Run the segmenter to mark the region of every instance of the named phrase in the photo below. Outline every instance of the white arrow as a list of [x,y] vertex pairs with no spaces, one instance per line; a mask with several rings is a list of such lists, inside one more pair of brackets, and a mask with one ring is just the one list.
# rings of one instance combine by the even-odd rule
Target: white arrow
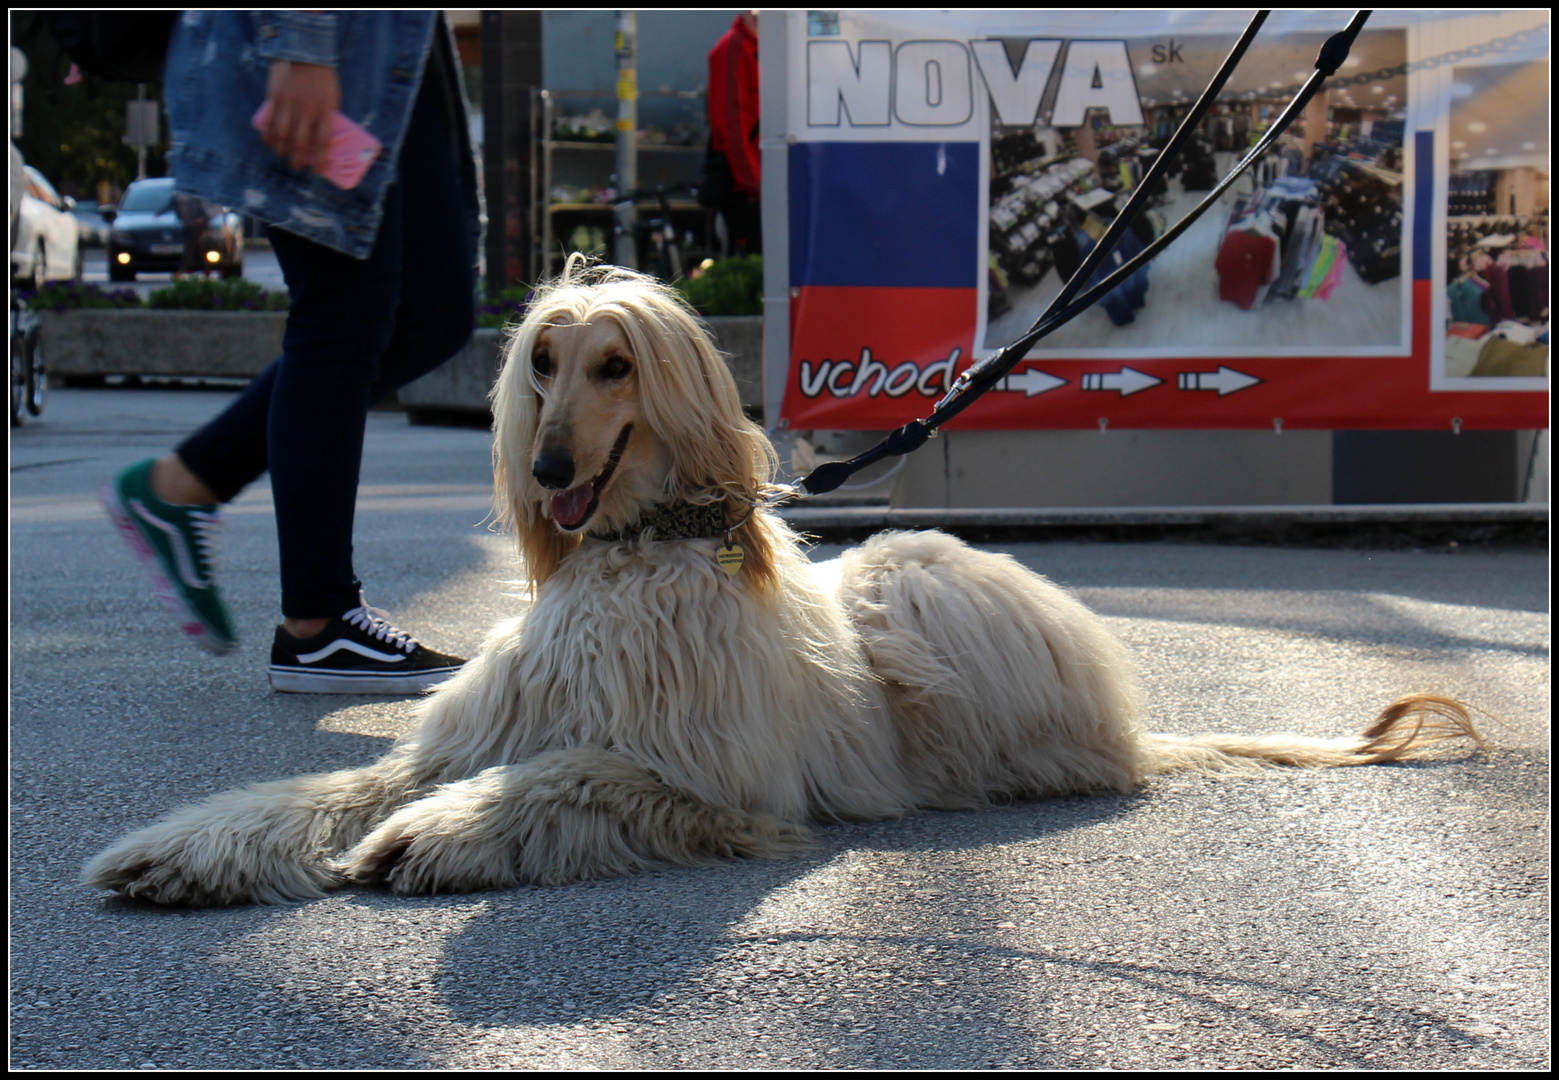
[[1026,368],[1020,371],[1012,373],[999,380],[994,389],[1006,391],[1022,391],[1026,397],[1032,397],[1068,384],[1068,380],[1053,376],[1034,368]]
[[1217,372],[1179,372],[1178,377],[1178,390],[1217,391],[1220,397],[1262,383],[1262,379],[1242,373],[1221,365]]
[[1081,389],[1085,391],[1102,391],[1117,390],[1122,398],[1160,384],[1163,380],[1133,369],[1126,367],[1117,372],[1101,372],[1085,373],[1082,378]]

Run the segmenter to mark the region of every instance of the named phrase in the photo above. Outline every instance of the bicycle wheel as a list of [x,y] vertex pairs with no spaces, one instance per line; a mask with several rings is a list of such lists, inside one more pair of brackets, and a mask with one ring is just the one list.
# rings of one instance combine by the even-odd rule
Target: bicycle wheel
[[26,330],[23,337],[23,344],[25,364],[25,405],[27,412],[34,416],[42,415],[47,391],[47,376],[44,352],[41,341],[39,324],[35,321]]
[[22,425],[25,414],[26,386],[26,376],[25,349],[22,334],[13,327],[10,334],[10,426],[14,428]]

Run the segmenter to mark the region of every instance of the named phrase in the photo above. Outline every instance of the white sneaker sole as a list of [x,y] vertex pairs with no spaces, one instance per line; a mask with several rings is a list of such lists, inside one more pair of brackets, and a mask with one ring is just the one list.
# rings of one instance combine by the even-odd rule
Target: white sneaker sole
[[460,669],[455,667],[397,675],[391,675],[373,672],[357,673],[337,671],[318,671],[273,665],[268,672],[270,685],[276,692],[295,693],[377,695],[416,695],[431,691],[454,676]]

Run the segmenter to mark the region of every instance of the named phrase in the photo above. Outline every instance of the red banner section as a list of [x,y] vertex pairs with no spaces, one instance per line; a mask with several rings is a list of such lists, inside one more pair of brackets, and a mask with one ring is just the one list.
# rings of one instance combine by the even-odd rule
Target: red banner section
[[794,289],[790,305],[793,364],[787,382],[783,413],[792,427],[885,430],[927,414],[960,370],[969,366],[978,302],[978,290],[953,288],[879,288],[840,286],[809,286]]
[[[1413,282],[1413,352],[1403,357],[1248,357],[1027,361],[948,426],[952,429],[1079,429],[1105,425],[1141,429],[1194,428],[1386,429],[1399,428],[1489,429],[1544,428],[1548,423],[1547,392],[1429,391],[1431,282]],[[808,287],[792,299],[792,365],[783,415],[796,428],[889,430],[929,413],[951,378],[970,364],[975,290]]]

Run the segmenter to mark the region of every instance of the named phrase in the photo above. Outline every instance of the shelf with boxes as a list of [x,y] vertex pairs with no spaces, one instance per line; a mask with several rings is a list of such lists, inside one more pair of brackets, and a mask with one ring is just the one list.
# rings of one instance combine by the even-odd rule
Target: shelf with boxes
[[1065,160],[1041,159],[1051,161],[1031,171],[1020,168],[992,182],[992,203],[990,213],[990,251],[1001,273],[1019,284],[1032,285],[1038,282],[1054,263],[1048,241],[1050,234],[1062,221],[1063,207],[1068,195],[1085,188],[1097,189],[1097,169],[1089,160],[1075,157]]
[[[615,122],[601,105],[603,94],[586,91],[549,90],[541,93],[542,132],[537,153],[546,200],[540,231],[544,274],[557,273],[569,253],[577,251],[610,259],[614,248],[614,202],[617,195]],[[638,191],[643,192],[662,187],[674,192],[668,200],[669,222],[655,199],[639,199],[639,268],[651,273],[665,269],[658,257],[669,226],[681,247],[681,265],[692,266],[716,252],[713,211],[699,205],[693,195],[703,170],[707,139],[702,91],[659,91],[640,94],[655,104],[664,123],[648,126],[636,132],[635,153]]]
[[1401,276],[1402,174],[1362,156],[1357,145],[1346,143],[1328,148],[1331,152],[1312,158],[1307,175],[1318,184],[1327,215],[1327,231],[1346,242],[1349,261],[1362,279],[1372,284]]

